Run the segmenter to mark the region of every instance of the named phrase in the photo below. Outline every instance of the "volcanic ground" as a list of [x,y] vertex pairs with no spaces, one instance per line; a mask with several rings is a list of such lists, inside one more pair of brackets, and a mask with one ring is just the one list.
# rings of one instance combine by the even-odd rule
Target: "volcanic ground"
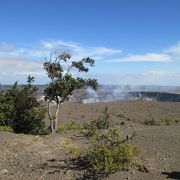
[[[76,103],[66,103],[61,105],[59,124],[64,124],[72,122],[79,123],[89,123],[99,117],[106,106],[107,106],[110,114],[110,126],[119,128],[122,138],[131,135],[135,135],[132,141],[138,148],[140,152],[139,156],[137,158],[137,162],[147,169],[146,173],[134,167],[130,167],[126,170],[120,171],[103,178],[91,177],[91,179],[125,180],[127,179],[134,180],[155,180],[176,179],[180,179],[180,127],[179,123],[170,125],[150,126],[145,125],[144,121],[148,119],[155,118],[174,120],[180,120],[180,102],[159,102],[155,101],[145,102],[135,101],[133,102],[103,103],[88,104]],[[17,134],[6,132],[0,132],[0,179],[7,180],[14,180],[51,179],[60,179],[64,180],[83,179],[87,179],[84,175],[86,170],[69,165],[68,160],[70,157],[69,149],[67,146],[79,149],[81,149],[87,146],[89,141],[88,139],[80,134],[78,130],[74,130],[54,135],[48,135],[38,136]],[[46,119],[47,125],[49,121]]]

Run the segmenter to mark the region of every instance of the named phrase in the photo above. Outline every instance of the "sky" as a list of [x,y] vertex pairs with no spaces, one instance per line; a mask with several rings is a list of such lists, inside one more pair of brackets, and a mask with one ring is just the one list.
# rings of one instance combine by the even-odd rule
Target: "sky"
[[[180,0],[0,0],[0,84],[13,84],[17,79],[19,83],[25,83],[28,75],[35,76],[35,84],[47,84],[48,80],[47,75],[43,68],[43,63],[46,57],[49,57],[50,53],[55,50],[71,52],[72,60],[79,60],[85,57],[92,57],[95,61],[95,67],[90,69],[89,73],[82,76],[86,78],[97,78],[100,84],[113,84],[122,85],[126,84],[135,85],[157,85],[180,86]],[[73,72],[76,77],[80,74]]]

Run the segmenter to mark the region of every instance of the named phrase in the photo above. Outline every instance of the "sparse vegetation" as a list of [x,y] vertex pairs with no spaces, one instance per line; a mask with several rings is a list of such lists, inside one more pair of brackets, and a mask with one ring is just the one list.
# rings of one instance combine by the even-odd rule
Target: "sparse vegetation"
[[125,122],[123,121],[119,124],[121,125],[125,125]]
[[0,126],[0,131],[2,131],[13,132],[13,129],[9,126]]
[[83,124],[79,124],[73,122],[63,125],[59,125],[58,128],[58,132],[63,132],[73,130],[83,130],[84,129],[84,125]]
[[86,125],[83,127],[85,127],[84,130],[80,131],[80,133],[85,135],[87,137],[91,137],[99,133],[99,131],[95,125],[90,125],[92,124],[88,125],[84,124]]
[[[94,131],[91,137],[82,136],[77,133],[80,131],[84,131],[84,129],[72,128],[75,124],[83,127],[82,120],[89,124],[92,116],[98,116],[100,112],[104,110],[104,104],[98,104],[94,105],[94,111],[85,113],[87,109],[92,105],[72,104],[67,103],[63,105],[62,112],[67,113],[66,118],[71,112],[71,118],[74,119],[73,123],[64,121],[63,130],[64,133],[57,134],[54,136],[36,136],[19,134],[15,135],[11,133],[0,132],[1,141],[0,146],[2,150],[1,157],[1,161],[2,167],[13,173],[18,179],[20,175],[28,179],[30,173],[31,175],[31,179],[35,179],[41,176],[43,170],[45,170],[44,178],[51,179],[114,179],[114,177],[118,179],[133,179],[134,176],[138,179],[153,179],[164,178],[164,175],[161,176],[161,169],[157,169],[158,176],[154,175],[153,169],[161,166],[163,161],[164,166],[168,167],[169,162],[171,167],[178,170],[179,166],[177,165],[179,141],[179,126],[163,126],[148,128],[148,126],[142,129],[142,119],[148,118],[152,118],[156,113],[156,117],[162,117],[165,107],[170,110],[175,104],[166,103],[152,104],[153,108],[151,117],[144,113],[146,108],[142,109],[142,104],[138,102],[134,104],[137,105],[139,110],[133,117],[134,113],[129,107],[133,107],[131,103],[113,103],[108,105],[110,112],[112,112],[112,122],[110,121],[110,128],[114,125],[119,130],[109,129],[97,129],[97,127],[90,130]],[[113,115],[125,104],[128,110],[127,116],[138,119],[136,120],[138,121],[130,123]],[[179,112],[177,107],[174,115],[174,119],[178,119]],[[11,174],[4,175],[5,179],[11,178]],[[77,117],[77,113],[80,117],[84,114],[86,118],[82,119]],[[171,116],[168,112],[166,117],[170,119]],[[6,130],[3,125],[0,130]],[[110,174],[117,171],[122,171],[115,174]],[[122,136],[116,134],[121,133],[120,128],[122,131]],[[139,116],[142,110],[142,116]],[[136,126],[130,126],[134,123]],[[170,154],[174,151],[173,156]],[[78,129],[76,131],[70,129]],[[140,155],[137,157],[139,151]],[[141,151],[147,153],[140,153]],[[11,158],[8,157],[12,154]],[[178,102],[178,108],[180,105]],[[158,106],[161,106],[158,110]],[[136,148],[136,142],[138,148]],[[34,172],[34,166],[36,169]],[[122,121],[122,126],[120,125]]]
[[131,120],[128,116],[127,118],[124,114],[118,114],[117,117],[118,117],[125,120],[130,121]]
[[86,116],[83,114],[82,113],[81,118],[84,118]]
[[124,118],[125,118],[127,117],[123,114],[118,114],[117,117]]
[[122,140],[119,133],[117,129],[111,129],[106,132],[100,133],[95,137],[92,147],[90,148],[82,154],[79,158],[80,162],[81,160],[89,170],[95,173],[99,173],[108,174],[125,168],[132,164],[133,164],[133,158],[138,154],[138,150],[137,149],[130,141],[131,140],[126,140],[122,141]]
[[66,138],[63,143],[63,147],[65,148],[69,148],[71,141],[69,138]]
[[84,134],[87,136],[92,136],[97,134],[98,132],[98,130],[107,129],[109,128],[110,120],[110,115],[108,111],[108,108],[107,105],[98,119],[93,121],[89,124],[87,124],[83,127],[85,127],[85,131],[83,131],[83,135]]
[[98,130],[99,129],[108,129],[109,128],[110,120],[110,115],[108,111],[108,107],[107,105],[101,115],[97,121],[92,122],[92,125],[94,123]]
[[172,125],[180,123],[180,120],[166,119],[154,118],[150,118],[152,119],[147,119],[144,123],[149,126],[162,125]]

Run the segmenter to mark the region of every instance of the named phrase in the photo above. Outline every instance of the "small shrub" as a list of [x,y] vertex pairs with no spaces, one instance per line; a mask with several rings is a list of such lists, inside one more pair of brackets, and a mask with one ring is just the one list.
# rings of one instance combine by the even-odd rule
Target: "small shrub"
[[108,112],[108,107],[106,106],[100,117],[96,120],[91,122],[90,124],[85,124],[84,126],[85,130],[81,132],[86,136],[92,136],[97,134],[99,132],[97,131],[103,129],[107,129],[109,128],[110,120],[110,116]]
[[63,147],[65,148],[69,148],[71,141],[69,138],[66,138],[63,143]]
[[145,120],[144,124],[145,122],[145,125],[152,126],[157,125],[157,121],[153,118]]
[[131,121],[131,120],[128,116],[127,118],[124,114],[120,114],[116,116],[124,120]]
[[83,152],[85,153],[79,157],[80,161],[81,161],[86,165],[89,170],[95,173],[99,173],[108,174],[115,171],[126,168],[128,166],[133,164],[133,159],[138,153],[137,148],[128,140],[121,141],[120,135],[117,129],[111,129],[107,132],[103,133],[97,135],[93,143],[92,147],[87,150],[87,152]]
[[82,124],[77,124],[73,122],[63,125],[58,126],[58,132],[63,132],[73,130],[83,130],[84,129],[84,125]]
[[154,118],[150,118],[152,119],[147,119],[144,123],[149,126],[162,125],[171,125],[176,124],[180,122],[179,120],[164,119]]
[[124,118],[126,118],[124,114],[118,114],[117,117]]
[[14,132],[18,133],[33,134],[37,135],[38,134],[44,134],[45,122],[41,120],[43,120],[44,119],[46,110],[45,108],[40,107],[38,108],[24,109],[21,114],[16,115],[14,122],[13,120],[13,125],[12,125]]
[[85,126],[84,130],[81,131],[81,134],[83,134],[87,137],[90,137],[98,134],[99,132],[99,131],[95,125],[85,125],[84,128]]
[[13,132],[13,129],[9,126],[0,126],[0,131],[2,131]]
[[93,122],[96,126],[98,129],[108,129],[109,128],[110,116],[109,111],[108,113],[108,108],[107,105],[101,115],[97,121]]
[[81,118],[84,118],[86,116],[83,114],[82,113]]
[[40,135],[49,135],[51,132],[50,126],[45,126],[47,127],[44,127],[41,131]]
[[70,147],[69,150],[70,155],[74,157],[75,158],[77,158],[80,154],[79,149],[78,149],[74,147]]
[[127,121],[131,121],[131,119],[127,117],[126,119]]
[[125,125],[125,122],[123,121],[119,124],[121,125]]

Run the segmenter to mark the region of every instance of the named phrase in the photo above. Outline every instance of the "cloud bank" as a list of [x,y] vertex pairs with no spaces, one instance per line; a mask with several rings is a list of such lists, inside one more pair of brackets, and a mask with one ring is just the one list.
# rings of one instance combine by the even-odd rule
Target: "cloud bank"
[[43,69],[43,62],[45,61],[45,57],[49,57],[50,53],[55,50],[64,51],[64,50],[69,51],[72,56],[73,60],[79,60],[85,57],[90,57],[98,60],[106,58],[110,56],[120,54],[122,50],[104,47],[91,47],[87,46],[83,47],[83,46],[77,43],[71,42],[67,42],[60,40],[49,40],[47,41],[42,41],[38,43],[33,45],[31,44],[20,47],[16,45],[5,43],[0,44],[0,82],[5,83],[10,83],[19,79],[24,82],[26,77],[30,74],[30,75],[35,76],[42,79],[41,83],[47,81],[46,75]]
[[167,54],[160,54],[150,53],[146,53],[148,54],[136,55],[130,55],[126,57],[118,59],[112,60],[109,62],[171,62],[172,60],[171,56]]
[[[100,76],[99,73],[96,69],[91,75],[98,78],[101,84],[163,84],[178,84],[180,77],[179,71],[171,70],[173,69],[167,71],[161,67],[159,68],[155,67],[147,70],[145,69],[141,69],[137,72],[133,73],[113,73],[114,70],[110,68],[114,66],[119,67],[123,64],[128,63],[126,64],[136,63],[134,64],[143,63],[161,63],[161,65],[168,63],[169,68],[173,63],[179,65],[180,61],[180,43],[175,44],[164,50],[154,53],[153,52],[149,53],[149,52],[142,54],[131,54],[123,56],[124,52],[120,49],[114,49],[110,47],[105,47],[101,46],[99,47],[85,46],[79,43],[63,41],[61,40],[44,40],[34,44],[28,44],[21,46],[5,43],[0,43],[0,83],[7,84],[11,84],[18,79],[22,83],[26,82],[26,77],[30,74],[36,77],[36,84],[44,84],[48,82],[48,79],[44,70],[43,71],[43,66],[44,58],[49,56],[50,52],[57,50],[66,50],[70,52],[74,58],[74,60],[79,60],[84,57],[90,57],[94,58],[99,65],[103,72]],[[109,71],[103,70],[104,66],[109,66]],[[107,65],[110,63],[112,65]]]

